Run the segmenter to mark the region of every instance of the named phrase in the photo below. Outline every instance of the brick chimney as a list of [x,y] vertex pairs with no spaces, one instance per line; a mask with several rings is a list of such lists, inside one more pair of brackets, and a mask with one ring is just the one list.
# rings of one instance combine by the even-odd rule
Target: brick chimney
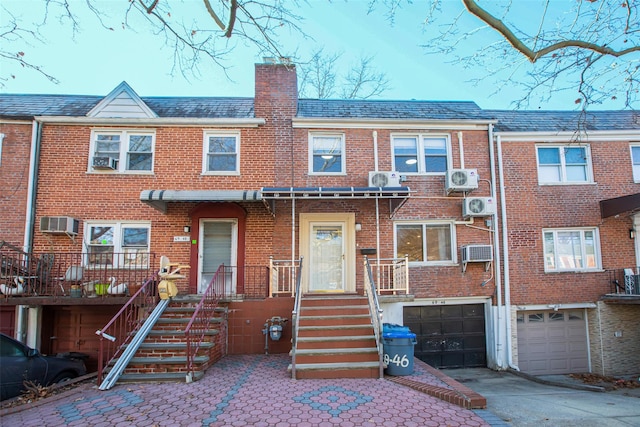
[[295,167],[293,162],[294,144],[292,118],[296,117],[298,97],[296,69],[294,64],[269,61],[269,63],[255,64],[255,86],[254,113],[256,118],[263,118],[266,122],[261,131],[261,135],[272,148],[269,152],[274,156],[274,181],[266,185],[285,186],[294,186]]
[[296,68],[295,65],[288,62],[284,63],[276,63],[274,60],[269,62],[255,65],[255,96],[254,100],[255,116],[265,118],[268,122],[271,120],[290,119],[295,116],[297,109],[298,94]]

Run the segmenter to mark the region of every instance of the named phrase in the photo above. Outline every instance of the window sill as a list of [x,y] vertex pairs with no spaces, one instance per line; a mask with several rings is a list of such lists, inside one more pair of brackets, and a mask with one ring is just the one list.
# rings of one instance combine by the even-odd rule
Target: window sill
[[591,181],[589,182],[539,182],[538,185],[541,186],[571,186],[576,185],[580,186],[585,185],[595,185],[598,183]]
[[111,170],[103,171],[89,170],[86,174],[97,175],[109,175],[107,176],[116,175],[136,175],[134,176],[145,175],[150,176],[154,175],[154,171],[123,171]]
[[582,269],[580,270],[577,269],[573,270],[545,270],[544,273],[547,274],[555,274],[570,273],[574,274],[577,273],[581,274],[588,273],[602,273],[606,271],[607,270],[601,269]]
[[206,172],[202,172],[201,175],[204,176],[239,176],[241,175],[239,171],[208,171]]
[[308,175],[311,176],[347,176],[347,173],[345,172],[324,173],[316,172],[309,172]]
[[460,264],[448,261],[444,261],[442,262],[409,262],[409,268],[416,267],[458,267],[459,265]]

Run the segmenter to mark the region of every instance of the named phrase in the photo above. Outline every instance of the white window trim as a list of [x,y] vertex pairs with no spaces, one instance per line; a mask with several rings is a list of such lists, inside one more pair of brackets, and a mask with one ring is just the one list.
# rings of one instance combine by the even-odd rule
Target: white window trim
[[[235,131],[205,130],[203,133],[202,160],[202,175],[240,176],[241,144],[241,132]],[[236,171],[208,171],[208,149],[209,137],[212,136],[220,136],[224,137],[233,136],[236,138]]]
[[[567,227],[565,228],[546,228],[542,229],[542,253],[544,269],[545,273],[585,272],[598,272],[602,271],[602,258],[598,227]],[[550,232],[554,232],[554,249],[555,265],[559,265],[557,258],[557,240],[555,232],[572,232],[575,231],[591,231],[594,235],[594,246],[596,267],[574,268],[564,268],[548,269],[545,257],[545,233]],[[584,240],[581,241],[582,248],[584,251]]]
[[[109,174],[118,173],[123,174],[146,175],[150,175],[154,173],[156,131],[149,129],[111,129],[113,128],[101,129],[91,129],[91,138],[88,165],[88,173]],[[113,170],[94,169],[92,165],[96,149],[96,138],[98,134],[107,135],[120,135],[121,139],[120,144],[120,150],[117,169]],[[151,154],[151,170],[127,170],[126,168],[128,149],[129,135],[150,135],[152,139]]]
[[[151,239],[151,222],[145,221],[99,221],[84,221],[84,228],[83,233],[84,239],[83,244],[87,253],[89,252],[90,242],[90,231],[91,227],[101,226],[104,227],[114,227],[114,242],[113,240],[114,253],[123,253],[124,251],[122,244],[122,232],[123,228],[148,228],[148,240],[147,253],[150,253]],[[107,268],[113,268],[124,269],[128,267],[119,265],[115,264]],[[92,268],[93,266],[88,263],[88,258],[83,260],[84,267]],[[97,268],[103,268],[103,266],[94,266]],[[148,268],[152,266],[147,266],[144,268]]]
[[[308,132],[308,175],[324,176],[326,175],[337,176],[347,175],[346,166],[346,147],[345,134],[340,132]],[[313,142],[315,136],[332,137],[339,137],[341,146],[341,172],[315,172],[313,169]]]
[[[581,144],[580,145],[574,144],[557,144],[536,144],[535,148],[536,160],[537,165],[536,170],[538,177],[538,184],[542,186],[569,185],[585,185],[594,184],[593,170],[592,165],[592,157],[589,145]],[[587,157],[586,174],[586,181],[566,181],[566,166],[564,154],[564,150],[560,150],[561,170],[561,181],[541,181],[539,154],[539,148],[564,148],[567,147],[579,147],[584,148]]]
[[390,145],[392,165],[393,170],[397,172],[395,161],[394,138],[402,138],[415,137],[418,141],[417,151],[418,163],[418,172],[401,172],[402,175],[442,176],[447,172],[425,172],[426,166],[424,152],[424,139],[434,139],[441,138],[445,139],[447,154],[446,153],[447,170],[451,170],[453,167],[452,155],[451,138],[451,134],[423,133],[392,133],[390,136]]
[[[634,172],[633,153],[633,148],[639,148],[640,150],[640,142],[633,142],[629,144],[630,154],[630,159],[632,168],[632,172],[633,182],[637,183],[640,182],[640,172],[637,177]],[[639,166],[640,169],[640,163],[638,166]]]
[[5,136],[5,134],[4,133],[0,133],[0,167],[2,164],[2,153],[3,143]]
[[[397,254],[397,238],[397,227],[400,225],[418,225],[422,226],[437,225],[448,225],[450,229],[451,251],[451,260],[441,261],[427,261],[425,256],[425,261],[410,261],[408,266],[454,266],[458,265],[456,232],[455,221],[453,220],[405,220],[401,221],[395,221],[393,225],[393,240],[394,256],[397,258],[404,258],[405,254]],[[423,233],[423,252],[425,248],[424,244],[426,239],[426,233]]]

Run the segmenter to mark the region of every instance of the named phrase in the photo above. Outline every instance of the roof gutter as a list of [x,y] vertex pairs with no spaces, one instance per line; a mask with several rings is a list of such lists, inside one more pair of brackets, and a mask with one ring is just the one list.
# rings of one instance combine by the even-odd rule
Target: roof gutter
[[240,119],[226,118],[107,118],[85,117],[49,116],[38,116],[34,119],[42,123],[73,125],[135,125],[158,126],[179,126],[183,127],[200,126],[206,126],[243,128],[255,128],[265,124],[265,119],[259,118],[244,118]]
[[490,125],[496,123],[496,121],[490,120],[467,120],[461,119],[457,120],[445,119],[441,120],[435,119],[374,119],[352,118],[335,118],[331,117],[319,118],[304,118],[298,117],[292,119],[292,128],[334,128],[339,127],[343,128],[388,129],[421,129],[426,127],[432,129],[451,129],[454,125],[457,129],[464,130],[487,130]]

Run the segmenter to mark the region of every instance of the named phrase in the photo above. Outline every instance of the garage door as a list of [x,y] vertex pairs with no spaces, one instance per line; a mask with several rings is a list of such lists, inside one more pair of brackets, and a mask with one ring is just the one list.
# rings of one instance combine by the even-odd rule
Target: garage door
[[417,342],[414,351],[416,357],[434,367],[441,368],[486,367],[486,345],[484,307],[483,303],[463,305],[425,306],[405,307],[403,315],[404,325],[417,335]]
[[557,311],[530,311],[518,312],[517,316],[518,330],[518,366],[521,371],[534,375],[563,374],[571,373],[588,372],[589,367],[588,360],[586,322],[584,316],[584,310],[561,310]]
[[86,362],[88,372],[96,371],[99,351],[99,338],[94,332],[103,327],[117,313],[119,306],[108,306],[47,306],[43,312],[42,345],[43,352],[53,354],[68,352],[78,352],[87,354],[89,358]]
[[15,306],[0,306],[0,332],[4,333],[9,336],[14,337],[15,331]]

